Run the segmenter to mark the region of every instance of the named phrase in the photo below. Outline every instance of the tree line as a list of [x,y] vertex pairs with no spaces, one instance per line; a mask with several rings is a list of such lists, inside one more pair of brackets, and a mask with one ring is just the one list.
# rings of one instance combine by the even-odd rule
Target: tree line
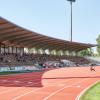
[[80,51],[80,55],[83,56],[100,56],[100,33],[96,39],[97,46],[96,47],[96,52],[98,53],[95,54],[92,48],[89,48],[85,50]]

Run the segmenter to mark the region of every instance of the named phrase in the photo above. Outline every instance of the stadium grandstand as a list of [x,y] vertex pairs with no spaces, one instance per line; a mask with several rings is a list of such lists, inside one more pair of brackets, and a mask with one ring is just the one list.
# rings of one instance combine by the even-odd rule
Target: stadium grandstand
[[[43,35],[40,34],[29,30],[19,26],[1,17],[0,18],[0,66],[1,66],[0,70],[8,70],[8,66],[9,67],[13,69],[16,68],[17,70],[20,69],[20,70],[24,68],[25,70],[25,68],[21,66],[28,66],[26,69],[30,66],[37,66],[37,64],[43,67],[48,67],[48,65],[52,64],[54,68],[56,66],[58,67],[62,67],[65,65],[61,62],[64,61],[69,61],[77,65],[88,64],[89,62],[88,60],[82,57],[78,54],[79,51],[96,46],[97,45],[92,44],[80,43],[76,42],[72,42],[55,38]],[[32,52],[29,52],[29,49],[31,49],[33,48],[34,49],[30,51]]]

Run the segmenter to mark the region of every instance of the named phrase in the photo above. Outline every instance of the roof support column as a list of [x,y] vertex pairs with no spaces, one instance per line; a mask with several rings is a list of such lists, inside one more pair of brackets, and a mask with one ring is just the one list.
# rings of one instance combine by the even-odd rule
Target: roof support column
[[51,53],[52,55],[56,55],[56,50],[52,50]]
[[35,54],[38,54],[38,49],[37,48],[33,49],[35,50]]
[[22,47],[22,54],[24,54],[24,47]]
[[11,49],[12,47],[12,53],[13,55],[13,50],[14,50],[12,45]]
[[5,43],[4,45],[4,54],[5,52]]
[[72,51],[69,51],[69,56],[72,56]]
[[15,53],[17,54],[18,53],[17,48],[16,46],[15,48]]
[[51,51],[53,50],[49,49],[48,48],[49,55],[51,55]]
[[9,54],[9,50],[10,46],[8,46],[8,52]]

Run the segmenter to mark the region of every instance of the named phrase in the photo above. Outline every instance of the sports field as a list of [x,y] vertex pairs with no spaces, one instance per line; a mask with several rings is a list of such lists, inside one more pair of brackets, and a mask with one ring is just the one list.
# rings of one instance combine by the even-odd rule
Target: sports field
[[93,84],[97,81],[100,80],[100,76],[99,75],[100,71],[100,67],[96,67],[96,71],[95,72],[91,72],[89,69],[89,67],[71,67],[69,68],[50,69],[39,72],[36,72],[20,74],[4,76],[0,76],[0,100],[75,100],[76,98],[80,93],[82,91],[89,86]]

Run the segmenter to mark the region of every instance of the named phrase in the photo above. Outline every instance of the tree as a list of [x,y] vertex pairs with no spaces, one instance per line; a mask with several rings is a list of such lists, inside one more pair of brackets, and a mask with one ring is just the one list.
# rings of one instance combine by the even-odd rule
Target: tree
[[97,44],[97,52],[100,57],[100,34],[99,34],[96,40]]
[[93,52],[91,48],[87,48],[89,49],[83,50],[79,52],[80,56],[92,56],[93,54]]

